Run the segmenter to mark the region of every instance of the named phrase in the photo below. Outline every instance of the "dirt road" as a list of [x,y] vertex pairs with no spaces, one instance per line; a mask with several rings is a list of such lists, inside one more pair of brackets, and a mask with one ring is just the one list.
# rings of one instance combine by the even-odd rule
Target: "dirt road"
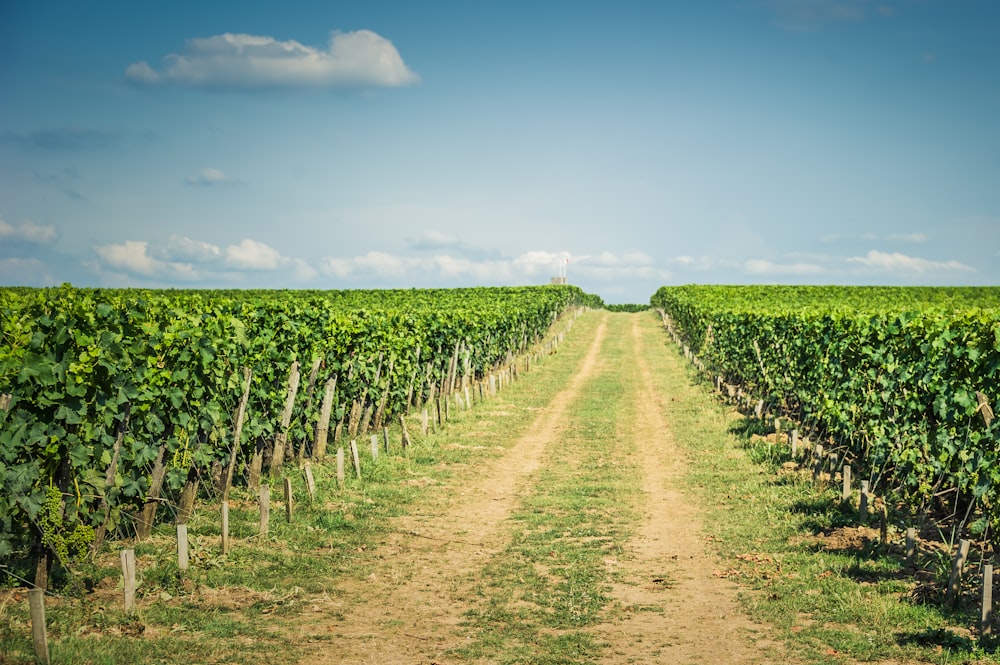
[[[549,460],[546,453],[569,429],[574,406],[601,372],[619,372],[627,390],[623,403],[632,405],[618,435],[631,438],[631,445],[621,447],[642,472],[641,492],[630,498],[641,520],[618,560],[609,593],[618,608],[627,608],[589,629],[603,649],[600,662],[625,663],[750,663],[764,660],[754,640],[753,626],[740,615],[732,585],[712,574],[718,568],[708,547],[694,500],[681,489],[685,465],[662,411],[665,399],[651,379],[653,371],[681,371],[679,364],[666,366],[663,334],[650,315],[594,313],[571,331],[581,352],[566,351],[573,364],[571,377],[537,413],[518,411],[515,396],[503,411],[494,406],[489,415],[491,427],[504,427],[508,419],[530,418],[530,426],[493,461],[458,475],[456,483],[433,489],[434,501],[397,520],[395,532],[372,552],[373,571],[366,581],[345,581],[337,594],[317,603],[311,616],[298,627],[305,639],[317,640],[315,652],[302,662],[399,663],[458,663],[454,651],[474,637],[464,621],[480,571],[510,540],[509,518]],[[617,341],[620,350],[609,356],[609,340]],[[656,608],[652,611],[627,611],[635,607]],[[533,381],[530,372],[521,381]]]

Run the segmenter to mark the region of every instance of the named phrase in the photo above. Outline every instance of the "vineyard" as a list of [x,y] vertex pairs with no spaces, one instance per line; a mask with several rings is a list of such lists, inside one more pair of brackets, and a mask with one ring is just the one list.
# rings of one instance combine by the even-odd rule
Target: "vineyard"
[[761,411],[793,419],[843,465],[849,465],[908,523],[918,524],[932,517],[947,524],[955,537],[974,536],[995,547],[1000,538],[1000,426],[993,416],[1000,388],[1000,288],[781,287],[777,286],[685,286],[661,288],[651,299],[654,306],[666,312],[679,337],[699,366],[724,390]]
[[[711,653],[717,662],[972,662],[1000,645],[993,637],[991,566],[1000,537],[1000,429],[994,417],[1000,383],[1000,288],[709,286],[662,287],[645,306],[605,307],[600,299],[571,286],[373,291],[179,291],[62,288],[0,290],[0,574],[0,662],[46,662],[48,623],[56,662],[649,662],[687,662]],[[272,489],[285,517],[268,520]],[[981,622],[969,624],[982,579]],[[980,574],[961,578],[966,561]]]
[[198,495],[226,496],[234,482],[254,488],[287,462],[323,459],[328,441],[380,431],[413,408],[428,404],[440,414],[442,395],[471,399],[470,389],[482,391],[487,377],[539,341],[568,307],[602,304],[573,286],[438,290],[320,291],[186,291],[94,290],[65,286],[54,289],[0,289],[0,558],[33,556],[37,561],[35,585],[44,589],[52,563],[68,564],[98,549],[107,536],[146,537],[157,520],[187,521]]

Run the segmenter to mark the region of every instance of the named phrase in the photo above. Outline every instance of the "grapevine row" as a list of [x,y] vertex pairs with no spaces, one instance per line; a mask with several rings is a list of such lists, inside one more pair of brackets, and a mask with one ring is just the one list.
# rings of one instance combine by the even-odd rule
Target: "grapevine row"
[[[388,422],[454,384],[457,375],[476,380],[539,340],[567,307],[601,303],[572,286],[421,290],[335,291],[164,291],[80,289],[67,286],[50,289],[0,289],[0,479],[0,558],[34,548],[41,561],[48,551],[65,560],[93,546],[96,532],[138,522],[163,485],[171,491],[197,487],[197,481],[230,464],[237,408],[245,391],[249,403],[235,455],[244,479],[251,460],[262,458],[265,473],[289,457],[311,455],[323,385],[335,385],[331,421],[353,429]],[[292,366],[302,366],[303,386],[292,402],[286,429],[279,420],[289,393],[287,386]],[[273,454],[278,436],[289,441],[284,453]]]
[[650,302],[669,315],[686,345],[712,373],[762,399],[769,408],[796,417],[835,446],[882,491],[913,517],[944,506],[956,517],[957,531],[967,528],[976,535],[991,534],[995,541],[1000,527],[1000,423],[991,418],[1000,394],[1000,288],[779,287],[775,286],[686,286],[660,288]]

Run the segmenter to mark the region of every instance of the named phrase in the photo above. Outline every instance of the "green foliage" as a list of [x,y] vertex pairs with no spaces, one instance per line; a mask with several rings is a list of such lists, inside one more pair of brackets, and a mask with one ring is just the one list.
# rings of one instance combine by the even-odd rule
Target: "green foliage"
[[653,305],[669,312],[689,348],[729,382],[740,384],[772,407],[794,415],[834,442],[864,476],[875,480],[881,492],[915,513],[928,510],[941,488],[952,489],[960,519],[977,516],[973,508],[983,511],[995,539],[1000,525],[1000,423],[985,424],[977,393],[983,393],[995,406],[1000,378],[1000,288],[952,288],[725,286],[662,287],[652,298]]
[[[274,440],[284,402],[290,366],[297,359],[306,374],[318,359],[317,387],[336,379],[334,420],[346,418],[354,402],[384,408],[384,422],[404,413],[412,401],[425,400],[448,377],[456,347],[461,350],[459,372],[479,378],[538,340],[566,308],[596,302],[577,287],[563,286],[412,290],[322,291],[179,291],[78,289],[65,285],[49,289],[0,289],[0,394],[10,394],[10,410],[0,412],[0,557],[26,550],[33,542],[49,488],[57,477],[74,487],[76,496],[66,514],[73,526],[69,531],[53,522],[53,533],[63,533],[68,553],[87,530],[141,509],[150,487],[150,466],[164,446],[168,465],[167,488],[178,490],[193,468],[205,478],[213,466],[228,462],[236,405],[242,392],[242,368],[252,370],[250,402],[240,447],[240,459],[249,459],[259,441]],[[299,446],[312,439],[319,399],[302,389],[295,400],[288,440]],[[117,465],[110,484],[104,477],[113,458]],[[124,429],[123,443],[115,453],[116,433]]]

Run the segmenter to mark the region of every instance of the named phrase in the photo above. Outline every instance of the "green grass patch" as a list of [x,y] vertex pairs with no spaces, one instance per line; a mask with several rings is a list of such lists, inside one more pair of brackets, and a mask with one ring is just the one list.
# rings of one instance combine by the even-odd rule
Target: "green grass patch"
[[[837,545],[834,536],[859,526],[856,505],[842,502],[839,488],[815,486],[808,472],[790,472],[782,466],[791,460],[789,448],[758,439],[768,428],[758,420],[734,417],[732,409],[711,395],[711,385],[697,376],[664,334],[662,347],[648,358],[660,391],[673,397],[664,406],[677,442],[686,450],[689,486],[705,509],[704,525],[718,550],[723,571],[743,587],[742,601],[752,619],[773,627],[773,636],[786,642],[792,652],[804,662],[828,663],[911,660],[944,664],[1000,661],[993,644],[980,645],[977,639],[978,610],[971,588],[957,612],[944,609],[936,596],[926,603],[916,601],[920,582],[904,566],[899,529],[890,529],[898,543],[887,547],[877,541],[877,518],[870,521],[876,538]],[[928,554],[917,563],[923,575],[941,584],[941,575],[948,573],[947,558]],[[647,325],[657,325],[656,317],[650,316]]]

